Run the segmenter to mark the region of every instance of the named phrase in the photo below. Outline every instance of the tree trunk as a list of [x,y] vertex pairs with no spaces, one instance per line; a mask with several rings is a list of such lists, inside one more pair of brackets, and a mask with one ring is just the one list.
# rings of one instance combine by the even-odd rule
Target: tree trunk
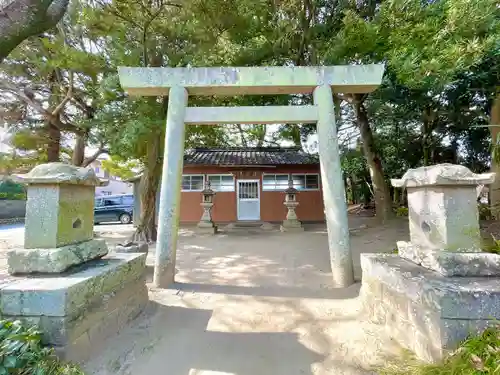
[[399,202],[399,206],[407,206],[407,192],[406,190],[402,190],[399,197],[400,198]]
[[48,135],[47,152],[47,162],[60,162],[60,149],[61,131],[55,126],[47,122]]
[[430,146],[431,140],[430,119],[429,108],[425,108],[423,116],[422,129],[422,139],[423,161],[423,165],[426,166],[430,165],[431,157],[431,153]]
[[399,188],[395,188],[393,192],[393,204],[395,205],[399,205],[400,199],[401,190]]
[[288,126],[292,127],[291,128],[292,142],[293,140],[294,146],[299,147],[301,146],[301,139],[300,128],[298,125],[294,124]]
[[499,220],[500,218],[500,157],[493,157],[495,152],[498,156],[499,147],[500,125],[500,93],[498,93],[493,103],[491,110],[490,125],[497,125],[490,127],[490,131],[492,140],[492,151],[496,146],[497,150],[492,152],[491,171],[497,173],[497,177],[492,185],[490,185],[490,200],[492,216]]
[[156,215],[156,199],[161,176],[162,166],[160,155],[161,137],[160,132],[154,132],[148,142],[148,146],[143,174],[140,183],[140,192],[141,206],[140,221],[133,236],[133,241],[140,242],[149,242],[157,240]]
[[389,187],[385,179],[381,160],[376,150],[372,131],[370,126],[366,109],[362,100],[358,95],[354,95],[355,99],[353,105],[356,115],[357,123],[360,130],[363,152],[367,162],[372,182],[376,209],[376,215],[381,221],[385,221],[392,216],[392,205],[390,191]]
[[238,131],[240,136],[240,140],[243,147],[248,147],[247,141],[245,135],[245,133],[243,129],[241,124],[237,124]]
[[0,2],[0,33],[0,63],[18,45],[27,38],[41,33],[55,26],[63,16],[69,3],[69,0],[47,0],[43,1],[39,0],[13,0]]
[[[47,141],[47,162],[60,162],[60,149],[61,133],[60,129],[51,122],[50,119],[45,119],[45,130],[48,138]],[[51,71],[47,78],[49,85],[50,94],[49,101],[49,109],[55,103],[58,92],[58,88],[56,82],[56,71]],[[59,117],[59,114],[55,115]]]
[[72,164],[76,166],[82,166],[84,161],[85,147],[85,135],[81,134],[77,134],[76,137],[76,141],[75,146],[72,157]]
[[458,141],[458,137],[454,136],[451,142],[452,156],[452,163],[454,164],[458,164],[459,162],[459,154],[458,147],[459,149]]
[[[162,172],[162,164],[161,149],[163,139],[160,125],[151,131],[147,144],[146,156],[144,162],[144,170],[141,179],[140,193],[141,205],[140,219],[135,232],[132,237],[132,241],[149,242],[157,240],[156,216],[156,203],[157,193]],[[145,26],[143,33],[144,38],[143,42],[144,52],[144,66],[159,67],[163,66],[163,55],[156,52],[156,43],[154,39],[148,49],[147,36],[147,26]],[[166,124],[166,114],[168,110],[168,97],[164,96],[162,99],[162,104],[159,109],[162,113],[162,124]],[[150,104],[153,106],[158,106],[156,97],[149,97]],[[148,25],[152,24],[149,21]]]
[[348,204],[354,204],[354,193],[353,188],[352,181],[350,177],[345,177],[344,175],[345,192],[346,190],[347,200]]
[[422,119],[422,138],[423,160],[423,165],[426,166],[431,165],[435,159],[435,147],[432,133],[435,127],[436,113],[430,105],[423,110]]

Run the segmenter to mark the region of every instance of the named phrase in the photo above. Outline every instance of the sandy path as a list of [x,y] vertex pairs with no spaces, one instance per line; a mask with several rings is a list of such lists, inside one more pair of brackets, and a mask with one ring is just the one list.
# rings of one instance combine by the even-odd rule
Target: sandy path
[[[214,237],[194,235],[189,229],[181,231],[179,244],[177,284],[166,290],[150,289],[150,304],[147,310],[117,336],[108,340],[105,346],[85,367],[89,374],[245,375],[344,374],[367,374],[387,356],[401,353],[400,349],[376,326],[364,322],[359,313],[358,284],[346,289],[334,289],[332,285],[326,243],[326,232],[320,225],[300,234],[262,233],[242,233],[222,234]],[[406,222],[397,221],[386,227],[369,228],[353,232],[351,238],[356,276],[360,277],[359,252],[387,251],[395,246],[395,240],[407,238]],[[356,227],[371,220],[354,217],[350,226]],[[152,264],[155,254],[149,254],[148,263]]]

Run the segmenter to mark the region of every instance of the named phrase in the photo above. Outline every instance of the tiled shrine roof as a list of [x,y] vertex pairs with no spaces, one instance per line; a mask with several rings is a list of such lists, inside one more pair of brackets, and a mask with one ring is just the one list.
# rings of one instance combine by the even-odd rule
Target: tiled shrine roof
[[270,147],[232,147],[230,148],[219,148],[215,149],[205,148],[198,148],[186,150],[184,158],[184,165],[236,166],[273,165],[311,165],[319,163],[318,155],[309,154],[297,147],[288,148]]

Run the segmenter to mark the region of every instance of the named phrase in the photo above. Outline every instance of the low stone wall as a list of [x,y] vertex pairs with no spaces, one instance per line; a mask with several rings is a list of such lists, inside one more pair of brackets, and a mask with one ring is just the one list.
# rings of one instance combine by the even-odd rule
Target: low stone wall
[[19,319],[38,325],[43,333],[43,343],[55,347],[58,355],[64,359],[79,362],[86,360],[97,351],[106,338],[119,332],[128,322],[136,317],[145,307],[148,301],[148,292],[146,287],[144,274],[146,254],[116,254],[99,260],[89,262],[70,272],[59,276],[28,278],[4,287],[0,292],[3,317]]
[[0,219],[24,218],[26,211],[26,200],[0,200]]
[[361,294],[364,313],[374,323],[384,325],[389,334],[400,344],[414,352],[419,358],[428,361],[440,361],[447,351],[456,349],[459,343],[472,333],[481,333],[487,326],[497,324],[495,319],[500,318],[500,280],[496,278],[445,277],[393,254],[361,254],[361,263],[363,274]]

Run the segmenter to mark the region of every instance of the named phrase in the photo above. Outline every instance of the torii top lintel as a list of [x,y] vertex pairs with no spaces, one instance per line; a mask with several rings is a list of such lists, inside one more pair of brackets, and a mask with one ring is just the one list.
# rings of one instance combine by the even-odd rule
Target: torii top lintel
[[118,71],[121,84],[124,90],[131,95],[142,96],[153,96],[168,95],[170,88],[174,86],[184,86],[190,95],[263,95],[312,93],[315,87],[325,84],[331,86],[334,92],[351,93],[367,93],[373,91],[380,85],[384,71],[384,64],[371,64],[369,65],[314,66],[306,67],[228,67],[186,68],[153,68],[119,67]]

